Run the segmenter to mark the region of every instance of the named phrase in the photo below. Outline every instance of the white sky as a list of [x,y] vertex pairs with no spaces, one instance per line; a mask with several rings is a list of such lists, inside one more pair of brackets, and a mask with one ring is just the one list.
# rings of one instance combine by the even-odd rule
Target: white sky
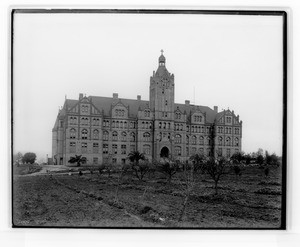
[[58,111],[58,106],[63,105],[65,96],[77,100],[79,93],[111,97],[113,92],[117,92],[121,98],[136,98],[137,93],[142,95],[142,99],[149,99],[149,84],[152,71],[157,69],[160,50],[164,49],[167,69],[175,75],[175,103],[184,103],[185,98],[194,101],[194,87],[196,104],[206,105],[212,108],[216,104],[220,109],[233,109],[243,122],[243,151],[250,152],[262,148],[281,155],[282,138],[282,17],[270,16],[172,15],[90,14],[15,14],[14,24],[14,151],[35,152],[41,157],[51,156],[52,130]]

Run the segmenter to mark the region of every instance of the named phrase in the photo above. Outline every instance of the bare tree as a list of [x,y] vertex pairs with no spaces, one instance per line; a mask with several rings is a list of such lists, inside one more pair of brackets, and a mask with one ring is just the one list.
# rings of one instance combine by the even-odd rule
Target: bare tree
[[162,162],[158,162],[160,163],[156,164],[157,168],[157,170],[165,175],[166,175],[167,179],[168,182],[170,183],[172,179],[172,178],[179,170],[179,162],[171,160],[172,159],[166,159]]
[[211,157],[206,163],[205,166],[205,170],[210,176],[214,181],[215,185],[214,187],[215,189],[215,194],[218,194],[218,183],[222,175],[226,174],[225,169],[228,164],[228,162],[224,157],[218,158],[220,159],[215,159]]
[[178,221],[182,221],[183,217],[185,213],[188,201],[191,194],[194,189],[196,184],[196,180],[194,175],[195,171],[194,167],[192,165],[192,169],[187,170],[187,165],[185,165],[183,174],[184,176],[184,181],[182,184],[182,190],[184,195],[184,199],[182,203],[182,207],[180,213]]

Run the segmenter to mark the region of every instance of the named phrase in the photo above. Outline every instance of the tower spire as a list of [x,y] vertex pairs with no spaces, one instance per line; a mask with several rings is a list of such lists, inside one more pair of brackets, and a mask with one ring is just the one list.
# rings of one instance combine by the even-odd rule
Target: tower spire
[[159,66],[165,66],[166,59],[165,58],[163,54],[164,50],[163,52],[163,49],[161,49],[161,54],[159,58]]

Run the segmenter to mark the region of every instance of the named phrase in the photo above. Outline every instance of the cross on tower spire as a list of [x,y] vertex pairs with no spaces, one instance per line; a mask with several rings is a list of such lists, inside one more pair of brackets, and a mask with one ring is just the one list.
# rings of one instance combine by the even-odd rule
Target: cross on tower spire
[[162,48],[161,51],[161,55],[163,55],[164,50]]

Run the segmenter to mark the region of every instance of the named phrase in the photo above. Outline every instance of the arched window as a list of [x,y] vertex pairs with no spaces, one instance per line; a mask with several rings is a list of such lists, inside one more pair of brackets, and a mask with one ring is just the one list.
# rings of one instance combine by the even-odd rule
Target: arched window
[[84,128],[81,132],[81,138],[83,139],[87,139],[87,137],[88,131],[85,129]]
[[226,139],[226,146],[231,146],[231,139],[232,138],[228,137]]
[[119,121],[116,121],[116,128],[119,128]]
[[93,138],[94,140],[98,140],[99,138],[99,131],[98,130],[94,130],[93,133]]
[[236,137],[234,140],[234,146],[239,146],[239,138]]
[[147,132],[143,134],[143,138],[145,142],[149,142],[150,140],[150,133]]
[[204,145],[204,137],[202,136],[200,136],[199,140],[200,140],[199,144],[202,145]]
[[107,141],[109,137],[109,133],[107,131],[103,131],[103,140]]
[[127,134],[125,133],[127,132],[122,132],[121,137],[121,141],[126,141]]
[[175,143],[177,144],[181,143],[181,135],[177,134],[175,136]]
[[73,127],[71,130],[70,128],[70,139],[76,139],[76,131]]
[[144,113],[145,118],[146,117],[150,117],[150,111],[149,110],[145,110]]
[[131,142],[135,142],[135,133],[133,131],[130,135],[130,140]]
[[192,136],[192,144],[195,145],[196,145],[197,141],[196,140],[196,136]]
[[211,139],[208,135],[207,140],[207,145],[211,145]]
[[187,134],[186,139],[186,144],[189,144],[189,136]]
[[115,130],[112,134],[112,139],[113,141],[117,141],[118,139],[118,134]]
[[218,145],[221,145],[219,146],[223,145],[223,138],[222,137],[218,137]]

